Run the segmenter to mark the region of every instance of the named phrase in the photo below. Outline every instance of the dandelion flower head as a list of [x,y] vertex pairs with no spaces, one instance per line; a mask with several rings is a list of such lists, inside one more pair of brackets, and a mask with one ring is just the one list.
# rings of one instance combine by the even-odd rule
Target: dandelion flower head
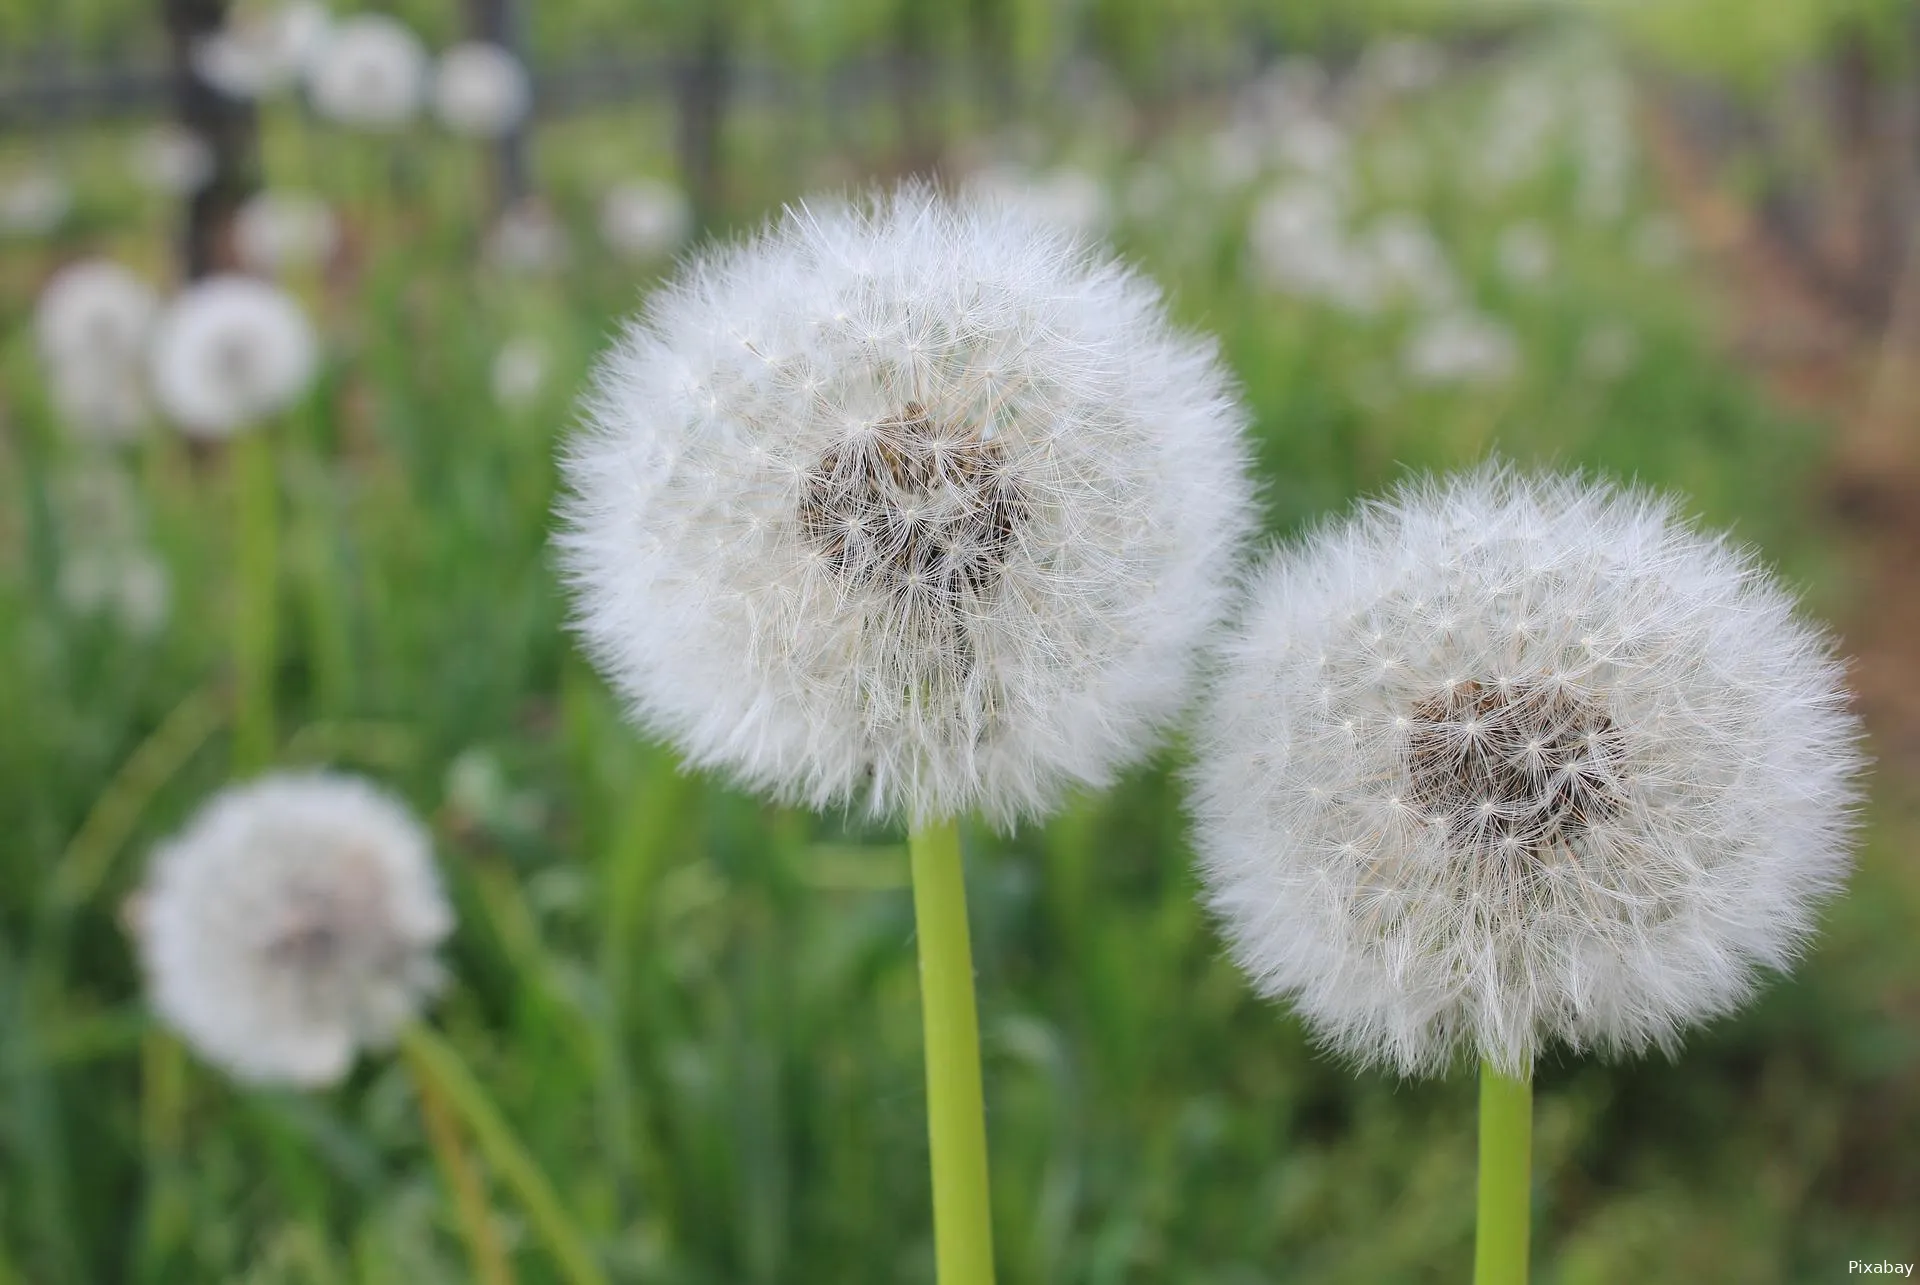
[[317,341],[308,319],[293,298],[273,285],[242,275],[220,275],[195,283],[170,302],[157,321],[150,357],[151,388],[162,411],[191,437],[224,438],[288,407],[307,389],[317,363]]
[[1231,640],[1196,748],[1194,811],[1204,876],[1237,958],[1263,993],[1289,998],[1325,1044],[1356,1061],[1425,1075],[1470,1055],[1523,1075],[1549,1043],[1618,1054],[1673,1047],[1682,1029],[1733,1009],[1753,991],[1757,966],[1786,967],[1811,934],[1817,904],[1840,886],[1847,868],[1858,736],[1828,643],[1748,554],[1682,523],[1669,501],[1574,478],[1531,478],[1494,464],[1451,480],[1417,484],[1319,531],[1264,566]]
[[455,133],[478,138],[494,138],[507,134],[522,122],[532,103],[532,87],[526,69],[512,53],[498,45],[483,41],[466,41],[449,48],[439,57],[434,74],[433,93],[434,112],[444,127]]
[[428,54],[417,36],[400,21],[379,13],[364,13],[339,22],[315,54],[308,69],[308,90],[312,105],[321,116],[348,127],[374,131],[392,131],[409,123],[419,110],[428,74]]
[[133,919],[151,1000],[161,1017],[201,1054],[245,1082],[323,1085],[342,1078],[359,1049],[386,1045],[440,983],[434,950],[452,929],[453,919],[435,873],[429,836],[402,804],[357,777],[315,773],[272,775],[228,790],[211,800],[178,835],[158,847]]
[[1237,408],[1212,347],[1173,331],[1153,287],[1062,229],[1000,204],[947,200],[912,186],[862,205],[793,209],[755,240],[696,259],[602,362],[585,429],[571,444],[562,544],[585,642],[646,723],[675,740],[687,757],[792,800],[923,821],[977,809],[1001,823],[1045,810],[1069,784],[1099,785],[1140,755],[1185,698],[1195,649],[1222,611],[1251,508]]

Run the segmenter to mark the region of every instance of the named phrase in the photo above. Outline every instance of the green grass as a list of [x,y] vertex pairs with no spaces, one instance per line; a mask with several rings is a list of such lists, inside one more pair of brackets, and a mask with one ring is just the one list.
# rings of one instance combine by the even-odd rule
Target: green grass
[[[904,836],[763,805],[641,739],[569,641],[547,547],[554,450],[587,365],[649,280],[603,259],[589,241],[594,184],[662,163],[664,120],[641,109],[567,123],[541,135],[542,179],[579,235],[573,265],[554,281],[503,282],[475,266],[483,178],[470,153],[422,133],[397,180],[370,144],[274,121],[268,169],[351,201],[351,272],[301,286],[330,343],[321,384],[275,431],[280,487],[279,762],[333,762],[385,780],[431,818],[460,922],[434,1023],[551,1181],[610,1280],[697,1285],[930,1281],[932,1256],[918,1003]],[[0,259],[0,1282],[450,1282],[470,1279],[455,1203],[441,1185],[401,1059],[371,1056],[339,1091],[305,1096],[241,1091],[173,1046],[150,1025],[117,914],[149,847],[227,779],[229,607],[235,587],[230,460],[158,433],[124,455],[146,536],[172,569],[172,625],[149,639],[63,606],[58,569],[77,532],[63,497],[84,461],[48,411],[24,322],[41,277],[61,256],[103,248],[159,273],[169,211],[118,176],[119,133],[71,138],[81,216],[59,242]],[[967,835],[1001,1278],[1010,1285],[1464,1281],[1472,1252],[1474,1078],[1404,1084],[1318,1056],[1286,1010],[1254,999],[1197,906],[1172,750],[1041,828]],[[1577,162],[1564,147],[1526,184],[1490,195],[1465,163],[1493,99],[1483,74],[1373,124],[1428,156],[1427,176],[1398,201],[1430,217],[1481,304],[1519,334],[1525,373],[1496,390],[1417,390],[1394,374],[1402,321],[1360,322],[1264,293],[1244,270],[1244,197],[1183,189],[1172,215],[1118,224],[1117,242],[1164,282],[1181,318],[1218,334],[1253,409],[1269,530],[1291,532],[1413,468],[1465,464],[1496,448],[1521,461],[1595,467],[1688,492],[1699,514],[1758,544],[1826,611],[1844,606],[1845,577],[1809,517],[1819,434],[1775,411],[1716,354],[1693,270],[1641,263],[1633,243],[1653,197],[1636,177],[1623,218],[1589,223],[1576,214]],[[1849,1258],[1910,1257],[1920,1118],[1911,826],[1879,805],[1855,883],[1808,962],[1745,1013],[1696,1035],[1679,1063],[1549,1062],[1537,1084],[1534,1263],[1539,1282],[1833,1281]],[[738,126],[736,217],[744,225],[825,173],[824,138],[762,111]],[[491,353],[520,332],[547,343],[554,371],[536,404],[503,412],[487,392]],[[1526,217],[1550,229],[1559,262],[1542,289],[1508,286],[1492,268],[1498,229]],[[520,1281],[562,1280],[505,1173],[488,1180]],[[1600,320],[1633,328],[1639,360],[1610,383],[1580,372],[1581,338]],[[1125,180],[1118,147],[1059,122],[1047,145]],[[1182,125],[1156,144],[1153,164],[1194,167],[1203,139]],[[450,788],[453,765],[496,771],[503,790],[475,800]]]

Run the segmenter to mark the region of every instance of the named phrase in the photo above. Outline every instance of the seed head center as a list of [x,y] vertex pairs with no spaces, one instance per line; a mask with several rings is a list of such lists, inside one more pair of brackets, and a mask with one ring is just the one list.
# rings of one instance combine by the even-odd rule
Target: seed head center
[[1006,471],[1006,455],[1000,444],[937,422],[922,404],[910,401],[899,414],[882,421],[858,440],[831,448],[807,472],[798,512],[802,532],[850,585],[879,588],[891,594],[956,603],[964,592],[983,594],[998,582],[1028,509]]
[[1625,808],[1624,738],[1602,707],[1589,696],[1556,684],[1522,681],[1495,684],[1467,681],[1413,706],[1407,752],[1412,801],[1430,820],[1448,820],[1476,853],[1517,849],[1541,861],[1555,845],[1575,842],[1594,826]]

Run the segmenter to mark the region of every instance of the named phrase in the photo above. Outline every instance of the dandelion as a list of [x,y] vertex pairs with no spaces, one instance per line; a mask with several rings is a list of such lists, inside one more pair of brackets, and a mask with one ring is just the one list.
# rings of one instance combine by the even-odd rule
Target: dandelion
[[[1812,933],[1816,906],[1839,887],[1846,871],[1858,738],[1828,643],[1749,554],[1687,526],[1670,500],[1574,478],[1531,478],[1494,464],[1451,480],[1410,485],[1270,561],[1258,575],[1199,734],[1193,805],[1205,884],[1239,962],[1263,993],[1290,999],[1323,1044],[1356,1062],[1429,1075],[1471,1056],[1485,1064],[1491,1119],[1524,1129],[1526,1080],[1550,1045],[1622,1055],[1674,1047],[1683,1029],[1729,1011],[1751,995],[1758,967],[1786,968]],[[1483,1172],[1509,1198],[1518,1165],[1518,1232],[1524,1265],[1525,1132],[1483,1139]]]
[[220,30],[197,41],[190,57],[198,78],[232,99],[252,99],[266,97],[285,90],[301,76],[326,39],[330,19],[325,6],[310,0],[295,0],[289,3],[232,10]]
[[358,14],[337,25],[308,68],[308,92],[317,113],[344,126],[373,131],[391,131],[408,124],[418,112],[427,74],[427,52],[416,35],[402,23],[381,13]]
[[511,52],[494,43],[470,40],[451,47],[440,56],[433,77],[433,108],[442,125],[453,133],[478,138],[497,138],[512,132],[528,114],[532,99],[532,86],[525,67]]
[[249,271],[264,276],[309,269],[323,264],[333,253],[339,241],[339,225],[331,209],[321,198],[302,192],[268,189],[251,196],[236,212],[233,227],[234,251],[241,265]]
[[545,347],[535,340],[522,337],[508,340],[496,353],[490,368],[490,384],[496,402],[504,408],[517,409],[533,401],[545,385],[550,363]]
[[1529,286],[1543,283],[1553,268],[1553,245],[1546,232],[1538,223],[1528,221],[1510,225],[1502,230],[1496,243],[1496,259],[1501,274],[1515,285]]
[[1451,306],[1461,289],[1443,248],[1427,223],[1415,215],[1402,211],[1383,215],[1369,227],[1359,249],[1373,278],[1373,289],[1381,298],[1409,302],[1434,310]]
[[155,290],[132,271],[107,259],[86,259],[67,265],[49,279],[36,304],[35,328],[41,354],[48,366],[130,364],[140,360],[160,304]]
[[725,768],[747,784],[817,808],[845,804],[910,822],[924,967],[938,1252],[944,1281],[986,1280],[985,1157],[958,832],[949,819],[973,810],[1002,823],[1044,812],[1072,785],[1100,786],[1142,755],[1184,701],[1195,651],[1226,602],[1234,554],[1251,521],[1238,412],[1212,348],[1172,331],[1156,291],[1051,223],[989,201],[951,203],[912,187],[863,207],[796,209],[751,243],[708,253],[661,293],[601,365],[586,430],[569,449],[562,554],[576,594],[576,622],[594,656],[646,723],[674,741],[691,763]]
[[359,778],[325,773],[265,776],[219,794],[156,851],[133,917],[151,1001],[161,1017],[204,1057],[244,1082],[323,1086],[342,1079],[360,1050],[388,1045],[438,987],[442,976],[433,954],[454,923],[435,871],[430,837],[403,804]]
[[318,347],[312,328],[296,302],[280,289],[247,276],[225,275],[208,278],[187,288],[166,307],[156,326],[149,364],[153,391],[161,410],[191,437],[225,438],[288,407],[304,392],[314,375]]
[[72,208],[72,190],[56,170],[44,167],[37,167],[6,177],[0,184],[0,236],[39,236],[54,231]]
[[211,147],[199,133],[179,124],[168,122],[146,129],[134,141],[129,159],[131,171],[136,181],[154,192],[171,197],[187,197],[203,188],[214,175],[215,161]]
[[996,164],[974,175],[968,185],[973,200],[999,204],[1021,212],[1031,220],[1052,224],[1078,234],[1094,236],[1104,230],[1111,216],[1110,203],[1105,186],[1096,176],[1078,168],[1064,167],[1036,174],[1018,166]]
[[1626,374],[1639,359],[1641,344],[1638,334],[1624,322],[1608,321],[1595,324],[1582,335],[1577,354],[1579,368],[1583,374],[1599,382],[1611,382]]
[[127,440],[146,420],[146,398],[139,374],[147,342],[159,304],[156,292],[130,270],[108,260],[92,259],[69,264],[47,282],[36,305],[35,331],[54,402],[63,422],[84,435],[107,441]]
[[679,189],[660,180],[644,178],[623,182],[609,189],[600,201],[598,227],[603,241],[617,254],[629,260],[644,261],[662,258],[679,248],[692,230],[693,215],[690,203]]
[[58,596],[67,609],[78,616],[111,618],[130,634],[142,638],[154,638],[166,624],[171,608],[171,579],[166,563],[151,551],[134,546],[116,547],[95,543],[72,550],[63,559],[57,583]]
[[536,197],[528,197],[518,201],[501,214],[488,234],[484,253],[490,264],[504,272],[528,275],[550,274],[564,268],[572,253],[566,231],[546,202]]
[[1425,320],[1408,339],[1403,355],[1403,366],[1412,378],[1430,384],[1463,384],[1492,385],[1508,382],[1516,375],[1520,361],[1518,345],[1509,329],[1495,320],[1464,309],[1453,309]]
[[912,188],[867,210],[797,210],[754,244],[706,256],[663,294],[601,366],[589,432],[575,442],[566,465],[574,489],[562,542],[586,639],[619,687],[699,764],[731,767],[748,783],[820,808],[848,802],[915,822],[978,809],[1002,820],[1044,812],[1069,785],[1103,785],[1180,705],[1190,656],[1227,593],[1222,558],[1246,528],[1237,414],[1209,350],[1172,334],[1147,284],[1023,215],[974,204],[950,206]]

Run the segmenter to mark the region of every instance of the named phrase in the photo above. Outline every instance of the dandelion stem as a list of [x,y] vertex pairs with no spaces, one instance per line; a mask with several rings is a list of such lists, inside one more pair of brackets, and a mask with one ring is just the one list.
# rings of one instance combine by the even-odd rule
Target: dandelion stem
[[420,1099],[423,1123],[442,1174],[454,1199],[476,1280],[486,1285],[513,1285],[513,1273],[497,1233],[487,1197],[479,1175],[461,1139],[459,1129],[440,1084],[417,1050],[417,1043],[408,1042],[406,1054]]
[[234,661],[237,696],[234,753],[235,775],[244,776],[259,772],[271,762],[275,745],[274,676],[277,648],[277,587],[276,472],[271,435],[264,425],[241,433],[234,442],[232,458],[237,524],[237,589],[235,610]]
[[1474,1285],[1525,1285],[1528,1274],[1530,1210],[1530,1162],[1532,1123],[1532,1088],[1530,1078],[1512,1078],[1484,1062],[1481,1071],[1478,1200]]
[[910,841],[921,980],[937,1269],[939,1285],[990,1285],[994,1278],[986,1141],[977,1016],[958,823],[950,821],[914,828]]
[[607,1280],[547,1178],[516,1137],[455,1051],[427,1026],[416,1024],[407,1027],[400,1041],[417,1081],[431,1080],[445,1102],[455,1109],[501,1179],[514,1191],[567,1281],[574,1285],[607,1285]]

